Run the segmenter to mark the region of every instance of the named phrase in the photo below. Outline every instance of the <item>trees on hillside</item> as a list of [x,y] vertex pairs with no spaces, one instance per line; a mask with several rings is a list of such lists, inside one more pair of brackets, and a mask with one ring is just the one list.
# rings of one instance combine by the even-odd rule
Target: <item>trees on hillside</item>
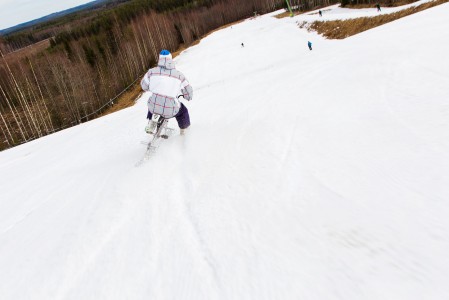
[[85,121],[93,118],[99,114],[111,103],[112,99],[132,83],[140,78],[149,67],[155,64],[161,49],[176,50],[183,44],[188,45],[209,32],[225,24],[253,16],[255,11],[261,14],[284,6],[285,0],[205,0],[190,1],[184,0],[160,1],[167,7],[178,7],[167,12],[159,13],[152,9],[141,9],[139,13],[130,13],[148,1],[133,1],[135,7],[110,12],[89,24],[80,24],[60,33],[48,42],[51,46],[45,51],[18,59],[7,56],[0,60],[0,142],[0,148],[6,148]]

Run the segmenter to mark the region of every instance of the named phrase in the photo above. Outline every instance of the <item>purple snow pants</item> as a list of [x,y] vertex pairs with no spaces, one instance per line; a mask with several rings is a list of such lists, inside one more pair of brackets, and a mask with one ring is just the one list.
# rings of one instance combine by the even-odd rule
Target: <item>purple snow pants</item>
[[[181,107],[179,111],[174,117],[176,118],[178,125],[180,129],[184,129],[190,126],[190,119],[189,115],[188,110],[184,104],[182,103],[181,102]],[[147,119],[151,119],[152,117],[152,113],[149,111],[148,110]]]

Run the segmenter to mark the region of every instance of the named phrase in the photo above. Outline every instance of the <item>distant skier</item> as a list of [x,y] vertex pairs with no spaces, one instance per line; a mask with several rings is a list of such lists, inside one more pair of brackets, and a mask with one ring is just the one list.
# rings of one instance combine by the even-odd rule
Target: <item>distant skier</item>
[[378,12],[382,11],[381,10],[380,4],[378,3],[377,2],[376,7]]
[[183,74],[175,68],[171,53],[167,50],[162,50],[159,55],[158,66],[150,69],[145,75],[140,83],[143,90],[151,92],[148,102],[148,109],[147,118],[152,121],[145,128],[146,133],[155,134],[157,123],[152,120],[152,114],[158,114],[165,118],[171,118],[175,117],[181,130],[181,135],[185,134],[185,130],[190,126],[190,119],[188,111],[185,105],[179,101],[178,97],[182,96],[189,101],[193,99],[193,89]]
[[308,42],[308,46],[309,50],[312,50],[312,44],[309,40]]
[[319,10],[319,16],[322,17],[322,12],[323,11]]
[[244,47],[244,43],[241,43],[241,47]]

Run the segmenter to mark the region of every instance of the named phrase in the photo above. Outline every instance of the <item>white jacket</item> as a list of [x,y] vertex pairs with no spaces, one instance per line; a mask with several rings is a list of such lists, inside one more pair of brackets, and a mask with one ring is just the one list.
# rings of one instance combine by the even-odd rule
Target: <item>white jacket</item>
[[181,106],[181,104],[177,97],[181,94],[188,101],[192,100],[193,96],[193,90],[186,78],[180,71],[176,70],[171,55],[160,55],[159,58],[158,66],[149,70],[141,81],[141,86],[143,90],[151,92],[148,102],[149,111],[154,114],[158,114],[166,118],[172,118],[177,114]]

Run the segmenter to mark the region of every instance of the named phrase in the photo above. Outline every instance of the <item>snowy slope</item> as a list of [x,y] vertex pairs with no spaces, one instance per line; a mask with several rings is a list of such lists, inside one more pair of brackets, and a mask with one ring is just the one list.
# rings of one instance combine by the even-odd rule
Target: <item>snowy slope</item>
[[[146,109],[145,96],[133,107],[0,153],[0,299],[449,299],[449,219],[449,59],[448,21],[449,3],[340,41],[330,41],[298,28],[296,23],[306,16],[278,19],[267,15],[215,32],[177,58],[177,66],[189,79],[195,90],[194,100],[187,104],[193,124],[187,137],[175,136],[164,142],[155,157],[138,169],[133,165],[142,157]],[[313,41],[314,51],[308,51],[307,40]]]
[[[359,9],[343,8],[338,4],[324,8],[319,9],[308,12],[298,17],[299,19],[313,21],[318,20],[322,21],[333,20],[340,20],[357,18],[364,17],[371,17],[388,14],[394,13],[411,7],[415,7],[428,2],[432,2],[434,0],[420,0],[406,5],[394,7],[381,7],[380,13],[375,6],[376,2],[373,2],[371,8],[363,8]],[[319,10],[323,11],[322,12],[322,17],[318,17]]]

